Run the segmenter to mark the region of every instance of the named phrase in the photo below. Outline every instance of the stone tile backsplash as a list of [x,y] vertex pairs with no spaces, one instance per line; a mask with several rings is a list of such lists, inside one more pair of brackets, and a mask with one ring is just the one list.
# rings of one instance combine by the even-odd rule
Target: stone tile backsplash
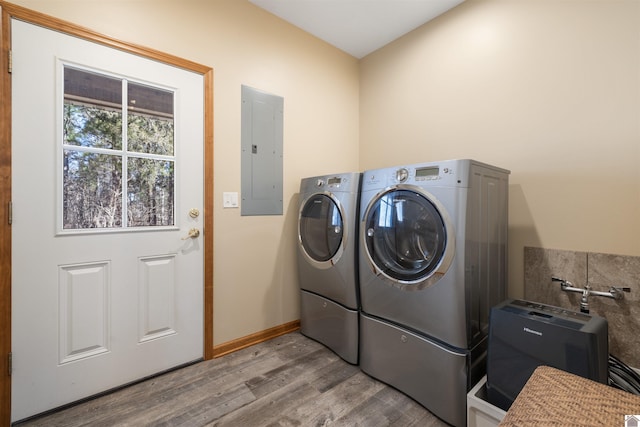
[[610,287],[629,287],[632,292],[624,294],[624,299],[620,300],[597,296],[590,296],[588,300],[591,314],[595,314],[607,319],[609,332],[609,352],[634,368],[640,368],[640,257],[525,247],[524,252],[524,299],[532,301],[562,307],[576,311],[580,310],[581,293],[561,291],[560,282],[552,282],[550,277],[555,276],[570,281],[575,287],[582,288],[588,283],[593,291],[609,291]]

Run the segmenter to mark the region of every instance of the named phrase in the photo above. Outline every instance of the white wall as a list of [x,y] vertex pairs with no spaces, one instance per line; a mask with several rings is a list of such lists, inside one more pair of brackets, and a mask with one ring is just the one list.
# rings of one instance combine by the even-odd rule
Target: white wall
[[527,246],[633,255],[640,255],[640,3],[636,0],[468,0],[455,9],[361,60],[360,169],[453,158],[472,158],[512,170],[510,185],[509,293],[512,297],[523,297],[523,246]]
[[[299,306],[295,251],[298,193],[300,178],[308,176],[358,170],[358,65],[357,60],[254,6],[245,0],[60,0],[52,1],[18,0],[13,3],[72,22],[119,39],[163,51],[214,68],[214,184],[215,188],[214,267],[214,344],[219,344],[299,319]],[[240,191],[240,138],[241,88],[242,84],[284,97],[284,216],[241,217],[239,209],[222,209],[222,191]]]

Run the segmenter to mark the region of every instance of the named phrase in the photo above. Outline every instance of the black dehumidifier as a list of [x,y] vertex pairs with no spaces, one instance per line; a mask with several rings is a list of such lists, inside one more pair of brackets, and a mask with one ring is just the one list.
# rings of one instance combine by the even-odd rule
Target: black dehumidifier
[[606,319],[557,307],[521,300],[507,300],[490,309],[487,363],[487,398],[490,403],[506,411],[510,406],[535,369],[541,365],[549,366],[606,384],[608,380],[608,324]]

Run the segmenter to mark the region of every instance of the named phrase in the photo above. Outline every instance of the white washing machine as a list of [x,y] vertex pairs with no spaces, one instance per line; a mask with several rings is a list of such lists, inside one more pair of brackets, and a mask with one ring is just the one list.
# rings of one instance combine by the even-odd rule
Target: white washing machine
[[358,273],[357,262],[357,220],[361,174],[356,172],[305,178],[301,180],[298,226],[298,269],[301,292],[301,333],[324,344],[349,363],[358,364],[359,330],[359,300],[357,280]]
[[360,276],[361,318],[360,364],[363,371],[409,395],[443,420],[455,426],[466,426],[466,393],[485,373],[486,343],[490,307],[506,299],[506,257],[508,216],[508,171],[472,160],[449,160],[367,171],[363,173],[361,192],[359,268]]

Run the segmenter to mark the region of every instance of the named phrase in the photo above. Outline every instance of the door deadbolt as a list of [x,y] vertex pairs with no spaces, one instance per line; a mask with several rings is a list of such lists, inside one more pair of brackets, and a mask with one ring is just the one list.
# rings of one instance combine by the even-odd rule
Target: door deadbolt
[[189,216],[192,218],[196,218],[198,217],[200,213],[198,209],[197,208],[193,208],[189,210]]

